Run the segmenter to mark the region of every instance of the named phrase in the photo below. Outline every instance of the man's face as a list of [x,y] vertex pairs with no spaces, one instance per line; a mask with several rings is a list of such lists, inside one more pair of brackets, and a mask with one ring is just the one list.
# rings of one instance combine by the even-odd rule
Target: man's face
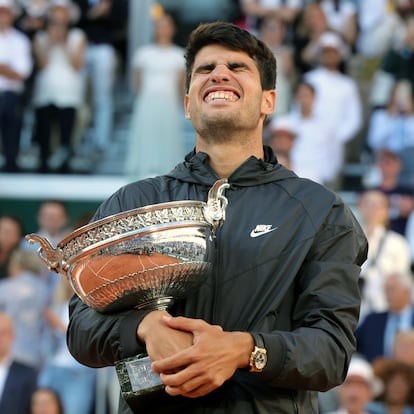
[[46,232],[51,235],[55,235],[63,229],[67,223],[67,217],[66,213],[64,209],[60,204],[56,203],[46,203],[40,208],[38,219],[40,227]]
[[11,27],[13,23],[13,16],[12,12],[9,7],[1,6],[0,9],[0,29],[7,29]]
[[342,57],[340,53],[336,48],[332,47],[326,47],[322,49],[321,59],[322,65],[330,69],[334,70],[338,68],[341,62]]
[[371,401],[372,397],[372,392],[368,384],[363,379],[355,378],[347,378],[343,384],[338,388],[338,393],[341,404],[349,413],[364,413],[364,408],[367,403]]
[[265,116],[273,112],[275,96],[274,91],[262,91],[260,75],[255,61],[244,52],[230,50],[219,45],[210,45],[201,49],[196,56],[193,68],[189,90],[184,102],[187,119],[191,119],[198,134],[203,138],[212,137],[220,141],[225,141],[228,136],[225,131],[233,132],[239,130],[243,131],[254,130],[263,122]]

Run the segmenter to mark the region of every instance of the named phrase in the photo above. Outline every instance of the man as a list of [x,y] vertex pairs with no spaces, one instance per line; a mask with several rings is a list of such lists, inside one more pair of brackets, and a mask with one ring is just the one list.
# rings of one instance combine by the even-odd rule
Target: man
[[291,156],[293,146],[294,147],[297,131],[295,124],[290,117],[286,115],[282,115],[274,118],[270,123],[268,127],[269,132],[267,140],[265,141],[268,146],[271,147],[279,163],[288,169],[292,169]]
[[30,41],[24,34],[13,27],[14,20],[16,16],[16,6],[12,0],[0,0],[0,131],[2,138],[3,153],[6,161],[3,170],[6,172],[17,172],[18,168],[16,160],[18,155],[20,139],[20,135],[23,111],[23,92],[25,88],[25,82],[32,70],[32,58]]
[[124,25],[127,13],[126,1],[120,0],[116,1],[110,0],[73,0],[80,10],[80,19],[77,26],[85,32],[88,42],[86,50],[85,84],[90,83],[92,96],[91,104],[93,112],[92,146],[94,151],[102,152],[107,149],[113,129],[114,117],[114,86],[117,73],[117,53],[114,43],[115,38],[114,32]]
[[394,344],[392,357],[397,360],[405,363],[410,365],[414,367],[414,328],[409,330],[403,331],[397,333],[394,339]]
[[370,362],[381,356],[391,357],[393,354],[394,341],[398,332],[410,330],[414,328],[414,307],[412,301],[412,288],[413,284],[411,275],[407,273],[394,273],[386,277],[384,288],[388,310],[383,312],[375,312],[369,313],[358,327],[356,331],[357,347],[358,352],[366,358]]
[[46,282],[40,278],[41,264],[34,252],[15,249],[11,256],[8,268],[8,277],[4,279],[0,280],[0,310],[6,313],[12,317],[14,322],[14,330],[13,355],[21,361],[36,368],[40,368],[44,361],[45,353],[45,340],[48,336],[48,332],[44,314],[46,308],[49,304],[50,297],[48,291]]
[[387,299],[385,294],[384,285],[386,277],[392,273],[400,273],[409,272],[410,268],[410,252],[407,240],[401,235],[387,228],[389,220],[389,199],[382,191],[375,189],[369,189],[362,192],[359,197],[357,205],[360,221],[368,240],[369,248],[368,257],[362,268],[361,274],[362,302],[360,316],[361,319],[371,312],[382,312],[388,309]]
[[[37,234],[48,239],[55,246],[70,233],[69,218],[66,204],[60,200],[49,199],[42,202],[39,206],[36,218],[38,226],[36,233]],[[58,276],[53,272],[49,271],[46,266],[43,266],[41,272],[41,276],[47,283],[47,287],[51,297],[53,297],[54,291],[62,276]],[[36,246],[31,244],[22,238],[21,247],[24,250],[36,251]]]
[[6,314],[0,311],[0,412],[6,414],[27,414],[30,410],[30,404],[31,396],[37,385],[37,373],[35,369],[13,359],[11,352],[14,339],[14,332],[12,319]]
[[329,148],[330,154],[330,170],[337,173],[336,180],[329,184],[333,188],[337,188],[339,175],[344,163],[346,143],[355,138],[362,125],[362,105],[356,82],[348,75],[340,72],[341,61],[347,57],[347,48],[340,36],[333,32],[326,32],[320,36],[316,49],[319,53],[319,63],[317,67],[304,75],[305,80],[315,88],[314,114],[327,121],[334,132],[331,137]]
[[329,414],[367,414],[366,407],[383,389],[383,385],[381,381],[375,377],[372,366],[368,362],[361,358],[354,356],[351,361],[345,381],[336,389],[339,400],[339,409]]
[[398,153],[389,149],[384,148],[377,150],[376,157],[376,165],[380,176],[376,187],[388,195],[390,202],[389,228],[405,236],[405,234],[408,218],[414,210],[414,187],[400,184],[399,178],[402,167],[402,159]]
[[[104,202],[95,215],[95,219],[143,205],[172,200],[194,199],[205,200],[209,190],[218,177],[227,177],[231,187],[225,192],[229,202],[225,224],[217,231],[213,275],[195,294],[178,303],[171,312],[175,317],[164,311],[129,311],[117,314],[101,314],[89,308],[75,297],[71,300],[68,344],[73,355],[85,364],[96,367],[113,364],[116,360],[147,351],[153,362],[152,369],[160,374],[165,387],[167,403],[156,400],[138,412],[175,413],[276,413],[317,412],[317,390],[327,390],[343,381],[355,344],[353,332],[357,322],[360,301],[358,283],[360,266],[366,256],[367,245],[362,231],[350,211],[335,194],[315,183],[303,180],[277,163],[270,148],[261,145],[264,118],[274,111],[276,61],[271,51],[251,34],[231,24],[218,22],[199,26],[191,35],[186,53],[187,91],[184,101],[186,117],[192,121],[196,131],[196,150],[187,155],[185,162],[166,175],[130,184]],[[250,357],[258,354],[268,362],[260,366]],[[132,413],[121,398],[120,413]],[[256,229],[263,229],[258,238]]]
[[292,168],[295,173],[302,177],[311,179],[321,184],[328,185],[334,182],[341,169],[341,166],[332,161],[331,143],[335,130],[330,126],[325,117],[315,113],[314,106],[316,95],[315,89],[310,83],[300,82],[297,87],[295,97],[296,105],[289,115],[292,123],[296,126],[297,136],[293,146],[291,155],[292,163]]

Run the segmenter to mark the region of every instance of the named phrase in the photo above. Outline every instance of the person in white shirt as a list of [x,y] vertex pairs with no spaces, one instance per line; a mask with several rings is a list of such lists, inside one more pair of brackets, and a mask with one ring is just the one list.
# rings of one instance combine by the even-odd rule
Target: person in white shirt
[[369,245],[368,256],[367,260],[362,266],[361,270],[362,294],[362,299],[360,320],[369,312],[381,312],[387,310],[388,306],[385,294],[384,284],[387,276],[392,273],[407,273],[410,269],[410,254],[408,242],[403,236],[393,231],[387,229],[387,225],[389,218],[389,200],[386,194],[379,190],[373,189],[369,189],[364,191],[360,196],[358,203],[358,210],[360,217],[361,224],[367,237]]
[[348,45],[353,46],[356,40],[358,31],[357,26],[357,9],[355,4],[349,0],[321,0],[320,4],[327,18],[330,30],[332,30],[341,35]]
[[335,139],[335,131],[329,123],[321,116],[314,111],[314,105],[316,98],[316,92],[314,87],[310,84],[302,81],[298,86],[296,92],[296,103],[295,108],[289,115],[296,129],[296,138],[291,153],[292,170],[300,176],[311,179],[321,184],[329,186],[333,183],[334,184],[343,164],[337,160],[332,150],[336,151],[333,142]]
[[25,81],[31,73],[33,64],[31,53],[31,47],[29,39],[21,32],[15,29],[13,25],[17,12],[13,0],[0,0],[0,131],[2,139],[3,154],[5,158],[5,164],[2,169],[6,172],[18,172],[17,158],[19,150],[20,140],[20,135],[24,103],[23,98],[23,94],[25,87]]
[[318,67],[308,72],[304,76],[305,80],[314,86],[316,91],[315,108],[314,106],[315,115],[322,117],[326,122],[330,123],[336,135],[332,136],[331,151],[332,162],[339,163],[344,163],[345,144],[354,138],[359,131],[362,125],[362,108],[361,99],[356,82],[349,76],[341,72],[339,68],[342,60],[349,54],[345,43],[341,40],[340,36],[332,32],[326,32],[320,37],[319,42],[320,63]]
[[0,310],[6,313],[13,318],[15,333],[15,337],[12,350],[16,359],[37,369],[43,364],[45,355],[44,343],[48,330],[43,317],[43,313],[49,302],[49,297],[46,282],[41,279],[39,274],[42,263],[38,260],[36,253],[17,249],[13,253],[9,265],[9,277],[0,281]]
[[360,55],[367,57],[381,57],[400,36],[400,30],[401,22],[398,15],[393,7],[392,2],[385,0],[365,0],[358,2],[358,22],[359,32],[357,42],[357,50]]

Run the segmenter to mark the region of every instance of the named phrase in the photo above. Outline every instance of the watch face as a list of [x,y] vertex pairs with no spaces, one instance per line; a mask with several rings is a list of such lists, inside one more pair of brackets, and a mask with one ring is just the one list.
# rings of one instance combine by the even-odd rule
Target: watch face
[[265,366],[267,362],[267,356],[265,351],[257,351],[257,352],[254,358],[254,364],[257,369],[263,369]]

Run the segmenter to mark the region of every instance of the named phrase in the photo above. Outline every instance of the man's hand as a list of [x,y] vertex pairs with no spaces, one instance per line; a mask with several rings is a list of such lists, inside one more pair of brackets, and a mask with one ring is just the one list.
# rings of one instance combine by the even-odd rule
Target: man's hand
[[192,398],[200,397],[209,393],[220,386],[233,375],[237,368],[248,367],[250,354],[253,348],[253,340],[250,334],[241,332],[225,332],[220,326],[208,324],[204,321],[182,317],[163,316],[164,323],[171,329],[180,332],[189,332],[193,337],[192,346],[186,348],[163,359],[155,359],[152,365],[153,370],[160,374],[162,380],[166,387],[166,392],[172,396],[181,395]]
[[170,316],[166,311],[154,311],[146,315],[139,325],[137,335],[141,342],[145,343],[147,352],[152,361],[160,360],[171,356],[189,347],[193,344],[193,336],[191,332],[187,332],[177,329],[171,327],[165,322],[165,318]]

